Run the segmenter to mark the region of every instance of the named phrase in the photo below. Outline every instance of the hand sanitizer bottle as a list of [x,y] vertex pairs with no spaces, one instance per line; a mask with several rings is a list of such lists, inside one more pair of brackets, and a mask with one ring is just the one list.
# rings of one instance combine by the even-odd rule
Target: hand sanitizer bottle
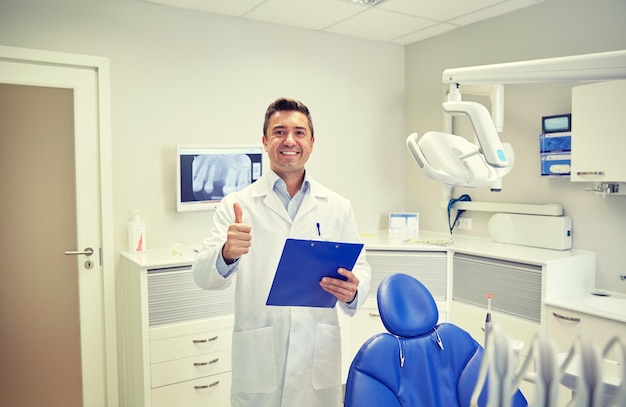
[[128,231],[129,251],[133,252],[146,250],[145,224],[140,218],[140,211],[137,209],[135,209],[132,217],[128,224]]

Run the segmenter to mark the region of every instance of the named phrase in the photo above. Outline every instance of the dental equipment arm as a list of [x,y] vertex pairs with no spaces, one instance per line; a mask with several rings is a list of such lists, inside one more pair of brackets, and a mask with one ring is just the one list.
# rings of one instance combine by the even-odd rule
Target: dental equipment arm
[[[467,84],[492,84],[529,83],[592,80],[606,80],[626,78],[626,50],[609,52],[508,63],[449,69],[444,70],[442,77],[443,83],[451,84],[448,101],[443,103],[443,109],[450,114],[466,114],[472,122],[479,145],[477,155],[483,162],[473,159],[472,166],[468,164],[468,155],[455,147],[455,142],[463,146],[462,137],[451,135],[445,143],[445,148],[436,148],[435,144],[428,139],[433,138],[433,132],[428,132],[419,141],[416,134],[413,141],[407,140],[407,146],[417,161],[417,150],[430,150],[429,154],[422,151],[424,158],[420,166],[427,176],[446,185],[477,187],[496,185],[492,190],[496,191],[500,189],[500,178],[505,172],[490,173],[500,168],[510,168],[509,158],[502,148],[496,127],[501,127],[503,91],[496,91],[492,97],[492,105],[497,107],[491,119],[486,108],[482,105],[461,101],[458,87]],[[445,167],[430,168],[430,162],[448,162],[455,160],[461,161],[451,167],[456,169],[465,166],[467,170],[447,172]],[[481,174],[491,174],[488,176],[474,176],[472,170],[476,170]],[[422,144],[428,144],[432,147],[422,149]],[[443,158],[429,155],[448,156]],[[429,133],[427,140],[423,141]]]
[[443,102],[443,109],[448,113],[455,115],[464,114],[469,117],[474,129],[477,138],[478,138],[481,152],[484,156],[487,163],[494,167],[508,167],[509,163],[506,156],[488,110],[481,104],[474,102],[461,101],[455,102],[451,101]]
[[600,81],[626,78],[626,50],[620,50],[607,52],[541,59],[459,68],[445,69],[442,76],[442,83],[471,84],[491,84],[495,83],[502,84],[537,83],[572,81]]
[[[434,179],[448,185],[452,185],[472,187],[492,185],[497,180],[497,175],[493,167],[487,165],[477,146],[461,137],[439,132],[428,132],[418,141],[417,132],[407,136],[406,145],[414,159],[422,170],[429,178]],[[440,153],[445,150],[447,154]]]

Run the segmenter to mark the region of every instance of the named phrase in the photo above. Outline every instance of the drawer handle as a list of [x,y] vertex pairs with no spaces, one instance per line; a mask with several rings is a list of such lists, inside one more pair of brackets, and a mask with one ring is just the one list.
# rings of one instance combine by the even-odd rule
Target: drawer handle
[[370,312],[369,315],[371,317],[379,318],[380,316],[380,314],[378,313]]
[[210,365],[211,364],[217,363],[219,360],[219,358],[216,358],[212,360],[207,362],[194,362],[193,365],[197,367]]
[[217,386],[219,384],[219,380],[216,381],[210,384],[206,385],[194,385],[194,389],[199,390],[206,389],[208,388]]
[[576,322],[580,322],[581,320],[580,318],[576,317],[570,317],[558,314],[556,312],[552,312],[553,316],[559,319],[567,321]]
[[194,339],[193,342],[194,344],[205,343],[211,342],[214,341],[218,339],[218,336],[216,336],[206,339]]

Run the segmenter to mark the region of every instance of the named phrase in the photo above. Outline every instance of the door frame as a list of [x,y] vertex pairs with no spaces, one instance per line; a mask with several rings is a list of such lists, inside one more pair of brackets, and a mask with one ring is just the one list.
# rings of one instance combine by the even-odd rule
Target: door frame
[[[0,60],[18,63],[37,64],[60,67],[81,68],[94,70],[97,78],[96,88],[97,96],[97,118],[99,158],[99,181],[100,205],[101,245],[100,256],[102,275],[102,288],[103,310],[102,320],[104,336],[104,359],[102,377],[105,379],[101,393],[106,395],[106,400],[101,404],[110,407],[117,406],[119,401],[116,319],[114,252],[113,209],[112,200],[112,164],[110,117],[110,74],[108,58],[4,46],[0,46]],[[40,86],[47,86],[43,82]]]

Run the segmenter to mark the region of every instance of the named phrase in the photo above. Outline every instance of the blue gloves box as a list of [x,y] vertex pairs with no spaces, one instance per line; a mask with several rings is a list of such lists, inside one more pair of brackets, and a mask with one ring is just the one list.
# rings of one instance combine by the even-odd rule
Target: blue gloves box
[[541,172],[541,176],[569,176],[571,171],[571,133],[544,133],[540,135],[540,150]]

